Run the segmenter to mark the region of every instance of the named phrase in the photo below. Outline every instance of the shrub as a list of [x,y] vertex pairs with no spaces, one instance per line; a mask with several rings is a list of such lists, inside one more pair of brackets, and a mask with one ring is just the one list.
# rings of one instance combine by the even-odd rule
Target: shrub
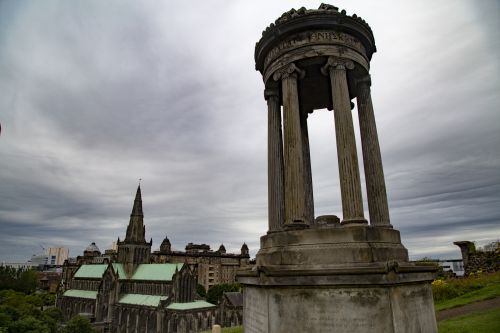
[[438,302],[454,298],[469,292],[480,289],[490,284],[500,282],[500,272],[491,274],[487,274],[480,272],[472,273],[466,278],[450,278],[445,280],[441,279],[434,280],[432,283],[432,288],[434,300]]
[[93,329],[89,319],[82,316],[77,315],[68,321],[62,332],[65,333],[94,333],[97,332]]
[[224,292],[236,292],[240,291],[241,287],[238,283],[233,283],[235,284],[224,284],[216,285],[210,288],[207,293],[207,301],[213,304],[218,304],[218,303],[222,298]]

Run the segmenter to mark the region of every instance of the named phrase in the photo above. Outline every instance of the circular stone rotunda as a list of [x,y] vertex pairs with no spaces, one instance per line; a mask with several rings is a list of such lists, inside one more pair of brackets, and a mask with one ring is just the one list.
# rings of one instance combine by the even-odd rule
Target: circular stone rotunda
[[[255,269],[239,271],[239,279],[244,291],[244,333],[263,332],[329,332],[344,333],[437,332],[431,287],[435,266],[409,262],[407,250],[401,243],[400,233],[390,223],[384,176],[371,96],[370,61],[376,49],[372,30],[364,20],[330,5],[323,4],[316,10],[302,8],[286,12],[265,30],[255,49],[256,69],[261,72],[265,86],[264,94],[268,107],[268,180],[269,230],[261,239]],[[333,110],[332,124],[335,128],[342,208],[342,221],[335,215],[314,216],[314,207],[307,120],[309,114],[320,109]],[[364,215],[363,204],[352,112],[354,104],[356,100],[360,128],[369,215],[369,222]]]

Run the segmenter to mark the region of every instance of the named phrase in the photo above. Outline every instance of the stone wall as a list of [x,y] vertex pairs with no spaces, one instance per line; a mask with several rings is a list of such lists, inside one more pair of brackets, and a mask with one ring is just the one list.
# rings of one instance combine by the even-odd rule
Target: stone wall
[[58,298],[57,303],[57,307],[61,309],[63,313],[64,320],[69,320],[74,316],[83,313],[91,314],[95,313],[95,299],[76,298],[62,297],[63,298]]
[[490,251],[486,251],[476,250],[474,243],[469,241],[460,241],[458,242],[454,242],[454,244],[460,247],[464,264],[465,276],[467,276],[472,273],[483,272],[495,272],[500,270],[500,248],[497,246],[496,250]]
[[211,329],[216,322],[218,312],[217,308],[197,309],[180,311],[172,310],[167,310],[163,315],[161,322],[162,325],[161,332],[170,333],[193,333]]

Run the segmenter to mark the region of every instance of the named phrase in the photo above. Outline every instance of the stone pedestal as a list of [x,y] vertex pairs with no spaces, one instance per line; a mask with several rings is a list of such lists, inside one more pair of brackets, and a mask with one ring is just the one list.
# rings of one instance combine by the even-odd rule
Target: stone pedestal
[[239,280],[244,286],[244,321],[245,333],[331,332],[340,333],[362,333],[437,332],[430,282],[433,278],[435,269],[432,265],[409,263],[406,249],[401,245],[399,232],[395,230],[363,226],[326,226],[316,225],[308,229],[278,232],[261,237],[261,249],[257,255],[256,268],[240,272]]
[[244,321],[245,333],[260,333],[264,332],[283,333],[295,332],[336,333],[353,333],[368,332],[372,333],[413,332],[437,332],[435,320],[431,319],[434,315],[434,307],[432,301],[432,292],[428,284],[405,284],[384,286],[370,285],[365,287],[329,286],[314,289],[309,286],[267,287],[247,286],[244,290],[244,304],[245,312]]

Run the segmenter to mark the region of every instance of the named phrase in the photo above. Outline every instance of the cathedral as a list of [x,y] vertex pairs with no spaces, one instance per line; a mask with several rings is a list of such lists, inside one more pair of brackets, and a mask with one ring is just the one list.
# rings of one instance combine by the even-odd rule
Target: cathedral
[[136,195],[125,239],[117,242],[117,254],[110,260],[95,260],[95,254],[100,253],[94,243],[84,252],[84,260],[77,263],[67,262],[64,267],[63,278],[58,291],[56,304],[63,312],[66,320],[78,314],[83,314],[91,318],[96,328],[102,332],[132,333],[195,332],[211,328],[219,314],[216,306],[198,298],[196,291],[198,273],[196,267],[185,263],[152,263],[151,256],[152,240],[146,241],[142,207],[141,190],[139,185]]

